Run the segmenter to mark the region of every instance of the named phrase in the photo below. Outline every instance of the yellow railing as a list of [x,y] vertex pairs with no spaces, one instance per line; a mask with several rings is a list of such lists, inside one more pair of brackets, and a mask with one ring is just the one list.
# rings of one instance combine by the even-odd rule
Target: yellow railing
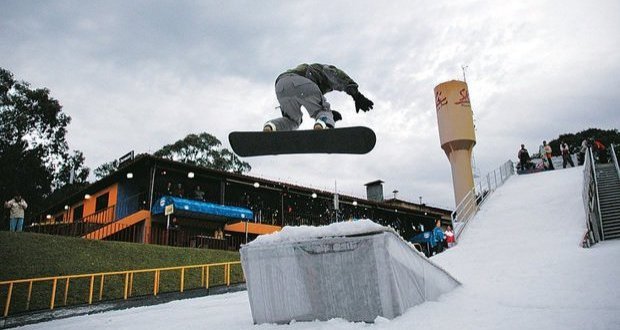
[[201,281],[200,287],[209,288],[210,283],[209,279],[210,275],[210,270],[219,267],[223,267],[223,276],[226,286],[230,286],[231,282],[231,266],[236,265],[240,265],[240,261],[234,262],[229,262],[184,266],[135,270],[108,272],[103,272],[90,274],[70,275],[36,278],[5,281],[0,281],[0,288],[6,285],[8,288],[6,299],[4,306],[3,317],[7,317],[9,313],[10,309],[13,291],[14,287],[18,284],[28,283],[28,290],[26,302],[26,310],[29,310],[33,291],[33,284],[41,282],[51,282],[52,289],[50,301],[49,305],[49,309],[54,309],[56,304],[56,292],[59,284],[64,286],[64,293],[63,302],[66,306],[71,281],[77,279],[89,279],[90,281],[88,296],[88,305],[92,304],[95,292],[95,279],[99,279],[98,298],[100,302],[103,298],[105,279],[115,275],[124,277],[123,299],[127,300],[132,294],[135,274],[142,274],[153,273],[153,278],[152,293],[155,297],[160,292],[161,276],[162,272],[167,272],[180,271],[179,293],[185,291],[185,280],[187,271],[193,269],[201,269]]

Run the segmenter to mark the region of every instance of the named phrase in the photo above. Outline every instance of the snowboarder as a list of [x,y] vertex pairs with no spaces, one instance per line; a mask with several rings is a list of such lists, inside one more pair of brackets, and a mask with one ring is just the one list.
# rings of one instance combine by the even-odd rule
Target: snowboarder
[[543,141],[543,145],[541,151],[541,158],[542,156],[544,161],[546,158],[546,167],[545,165],[546,170],[554,170],[554,167],[552,159],[552,149],[550,145],[548,145],[546,141]]
[[282,116],[271,120],[264,124],[263,131],[287,131],[296,130],[302,122],[301,106],[305,107],[311,118],[315,119],[314,129],[334,128],[335,122],[342,119],[341,113],[330,109],[330,105],[323,95],[334,90],[346,92],[355,100],[356,113],[360,110],[366,112],[373,108],[374,103],[359,92],[357,83],[350,78],[345,72],[332,65],[313,63],[315,64],[302,64],[279,75],[276,80],[275,89]]
[[570,148],[568,144],[561,140],[560,144],[560,148],[563,159],[563,168],[566,168],[569,163],[571,167],[575,167],[573,160],[572,161],[572,156],[570,152]]

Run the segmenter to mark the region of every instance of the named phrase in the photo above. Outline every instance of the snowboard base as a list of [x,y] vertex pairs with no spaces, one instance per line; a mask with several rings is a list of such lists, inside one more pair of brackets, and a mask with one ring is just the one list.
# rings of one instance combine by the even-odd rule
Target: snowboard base
[[265,132],[247,131],[243,132],[237,131],[229,134],[229,141],[234,152],[239,156],[243,157],[267,155],[292,154],[332,153],[345,154],[365,154],[371,151],[376,143],[376,135],[370,128],[358,126],[341,128],[318,130],[305,130]]

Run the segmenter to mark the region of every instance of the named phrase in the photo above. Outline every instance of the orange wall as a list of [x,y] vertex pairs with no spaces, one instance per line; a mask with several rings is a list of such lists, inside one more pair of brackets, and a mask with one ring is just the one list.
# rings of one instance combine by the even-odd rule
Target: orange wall
[[117,200],[118,184],[115,184],[111,186],[91,195],[91,198],[87,200],[84,200],[84,217],[89,215],[95,213],[96,198],[104,194],[109,192],[108,206],[115,205]]
[[78,207],[82,204],[84,205],[83,217],[85,217],[94,213],[95,213],[96,201],[97,197],[109,192],[108,206],[116,205],[117,200],[118,184],[113,184],[113,185],[99,191],[94,194],[92,194],[89,200],[83,199],[82,201],[70,206],[72,207],[70,209],[69,219],[73,219],[73,210]]

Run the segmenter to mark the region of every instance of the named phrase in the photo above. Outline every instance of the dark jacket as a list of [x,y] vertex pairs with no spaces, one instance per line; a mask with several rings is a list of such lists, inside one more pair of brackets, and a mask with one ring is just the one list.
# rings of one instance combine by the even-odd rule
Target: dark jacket
[[527,162],[529,159],[530,158],[527,149],[524,148],[519,150],[518,155],[519,160],[523,162]]
[[[295,68],[287,71],[283,74],[292,73],[305,77],[316,83],[323,94],[325,94],[333,90],[345,92],[350,95],[358,94],[358,84],[343,71],[332,65],[315,63],[313,64],[301,64]],[[282,74],[275,81],[277,82]]]

